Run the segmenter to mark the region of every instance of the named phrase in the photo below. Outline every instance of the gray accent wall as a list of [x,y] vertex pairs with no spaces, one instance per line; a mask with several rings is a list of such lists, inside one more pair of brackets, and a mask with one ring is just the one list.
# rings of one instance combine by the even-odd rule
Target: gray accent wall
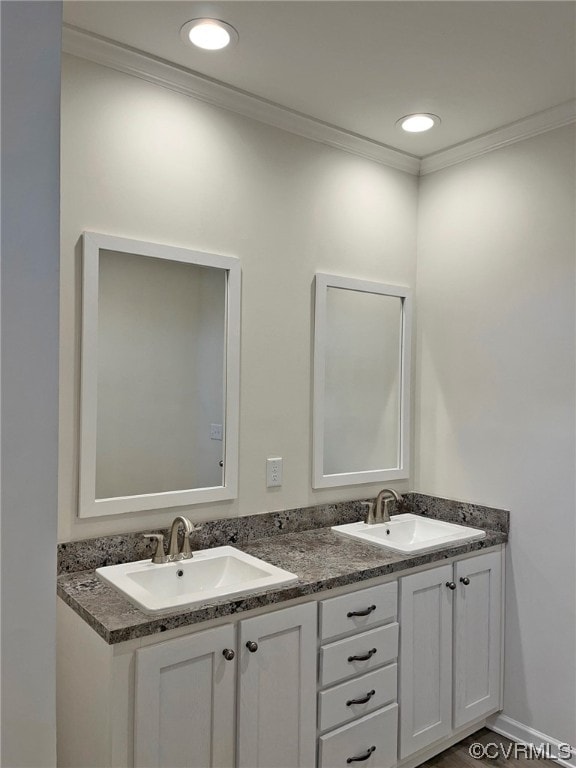
[[1,627],[1,764],[12,768],[29,767],[48,768],[56,762],[55,711],[55,592],[57,509],[59,230],[59,138],[61,2],[1,2],[2,84],[2,124],[1,345],[1,536],[0,574],[2,606]]

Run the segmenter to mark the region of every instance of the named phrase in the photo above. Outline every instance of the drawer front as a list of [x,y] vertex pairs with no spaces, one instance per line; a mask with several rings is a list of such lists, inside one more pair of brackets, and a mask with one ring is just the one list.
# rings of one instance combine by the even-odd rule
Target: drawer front
[[328,599],[320,602],[320,635],[322,640],[352,632],[364,630],[395,619],[397,614],[397,582],[390,583],[376,586],[338,597]]
[[396,700],[397,696],[397,664],[391,664],[386,667],[379,669],[335,686],[319,694],[319,730],[324,731],[334,728],[352,719],[362,716]]
[[397,658],[398,652],[398,623],[392,623],[321,647],[320,680],[320,685],[325,686],[343,679],[367,672]]
[[393,704],[349,724],[330,732],[319,738],[319,768],[349,768],[356,764],[371,768],[391,768],[397,763],[397,734],[398,704]]

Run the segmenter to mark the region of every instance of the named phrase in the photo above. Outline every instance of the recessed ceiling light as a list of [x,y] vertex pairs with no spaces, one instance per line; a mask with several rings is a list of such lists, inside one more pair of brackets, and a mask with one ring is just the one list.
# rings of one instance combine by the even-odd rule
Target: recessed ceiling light
[[190,43],[205,50],[220,50],[238,42],[238,33],[233,27],[225,22],[219,20],[207,18],[198,18],[190,21],[183,25],[180,31],[181,36],[185,42]]
[[396,122],[405,132],[416,133],[427,131],[439,124],[441,121],[439,117],[435,115],[426,113],[419,113],[405,116]]

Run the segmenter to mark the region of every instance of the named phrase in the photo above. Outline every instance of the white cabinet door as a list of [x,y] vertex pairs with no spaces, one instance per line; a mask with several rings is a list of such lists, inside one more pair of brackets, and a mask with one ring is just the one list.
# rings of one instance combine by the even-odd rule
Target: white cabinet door
[[455,581],[457,588],[455,595],[454,692],[454,727],[460,727],[498,708],[500,701],[501,647],[501,612],[502,564],[500,552],[494,552],[460,561],[455,564]]
[[134,757],[135,768],[234,768],[235,713],[235,682],[236,660],[228,661],[223,657],[223,649],[235,649],[235,629],[233,625],[227,625],[137,650],[136,665]]
[[453,572],[452,565],[446,565],[405,577],[400,580],[401,597],[400,610],[401,641],[400,646],[400,759],[407,756],[450,734],[452,727],[452,616],[453,591],[445,585],[452,582]]
[[240,623],[239,650],[240,675],[239,684],[239,731],[237,764],[239,768],[310,768],[315,764],[316,709],[316,655],[317,603],[309,603],[244,620]]

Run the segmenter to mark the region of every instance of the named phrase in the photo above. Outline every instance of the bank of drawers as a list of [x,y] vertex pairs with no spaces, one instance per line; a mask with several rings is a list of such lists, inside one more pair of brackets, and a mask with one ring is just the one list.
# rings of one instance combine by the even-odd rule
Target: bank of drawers
[[397,583],[391,582],[320,602],[320,633],[321,641],[319,671],[318,718],[319,739],[318,750],[318,768],[348,768],[356,762],[361,762],[367,768],[389,768],[397,762],[397,656],[398,652]]

